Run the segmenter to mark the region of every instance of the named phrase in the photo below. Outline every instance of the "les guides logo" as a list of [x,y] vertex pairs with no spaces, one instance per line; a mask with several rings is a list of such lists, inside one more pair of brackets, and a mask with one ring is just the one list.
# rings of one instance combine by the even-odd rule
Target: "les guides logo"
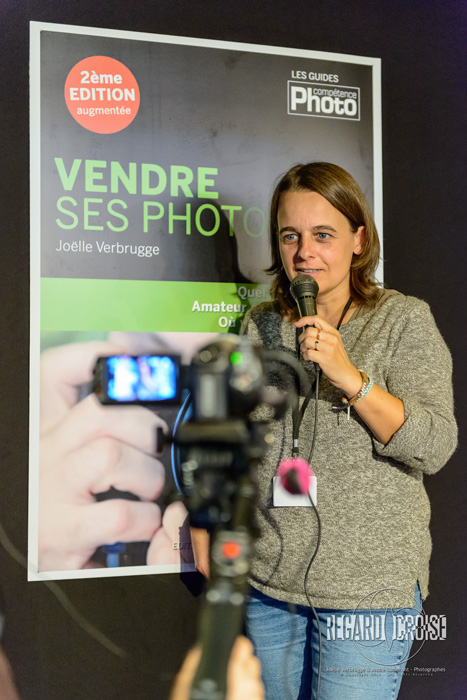
[[[360,88],[325,83],[336,83],[339,79],[337,75],[318,74],[295,71],[291,80],[287,80],[287,96],[288,114],[294,116],[305,116],[351,120],[360,121]],[[311,78],[320,77],[324,82],[306,81],[306,77]]]

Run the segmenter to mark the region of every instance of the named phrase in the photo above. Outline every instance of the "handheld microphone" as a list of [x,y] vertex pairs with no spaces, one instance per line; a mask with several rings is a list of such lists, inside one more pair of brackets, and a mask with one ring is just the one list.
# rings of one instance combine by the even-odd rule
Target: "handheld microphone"
[[299,311],[300,317],[309,316],[313,316],[317,314],[316,299],[319,289],[318,283],[316,281],[312,276],[303,273],[296,276],[292,281],[290,287],[290,293],[297,305]]
[[278,470],[278,474],[282,487],[289,493],[294,494],[309,494],[311,483],[311,479],[314,473],[310,465],[303,458],[291,458],[281,462]]

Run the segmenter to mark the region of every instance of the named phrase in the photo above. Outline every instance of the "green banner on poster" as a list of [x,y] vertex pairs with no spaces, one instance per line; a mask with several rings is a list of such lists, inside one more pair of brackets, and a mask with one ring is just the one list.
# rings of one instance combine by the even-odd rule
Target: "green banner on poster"
[[241,320],[248,308],[269,299],[269,285],[261,285],[230,283],[175,282],[159,281],[51,278],[42,278],[41,283],[41,331],[110,331],[114,330],[150,332],[238,332]]

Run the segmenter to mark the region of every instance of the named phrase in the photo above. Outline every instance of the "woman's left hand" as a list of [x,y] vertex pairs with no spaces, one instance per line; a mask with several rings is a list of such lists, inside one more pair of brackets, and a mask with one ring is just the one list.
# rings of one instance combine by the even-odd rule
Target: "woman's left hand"
[[335,387],[341,390],[349,397],[355,395],[360,389],[362,382],[361,374],[350,361],[345,350],[339,331],[317,315],[302,318],[294,324],[298,329],[305,328],[299,338],[300,347],[303,358],[307,361],[312,361],[318,363],[323,373]]

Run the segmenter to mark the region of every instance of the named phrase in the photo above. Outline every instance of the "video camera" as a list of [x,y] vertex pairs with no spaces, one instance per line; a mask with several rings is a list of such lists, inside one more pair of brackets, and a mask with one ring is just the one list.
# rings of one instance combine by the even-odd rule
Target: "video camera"
[[[273,439],[269,421],[281,418],[292,402],[297,401],[295,390],[281,393],[266,388],[267,380],[266,365],[270,362],[285,362],[307,382],[307,378],[297,361],[289,353],[260,351],[246,337],[226,334],[200,349],[193,357],[190,366],[182,366],[179,356],[170,355],[116,356],[98,359],[94,374],[94,391],[103,404],[133,404],[156,408],[169,404],[182,406],[172,436],[163,439],[172,442],[178,473],[177,477],[192,527],[208,529],[211,533],[211,579],[200,621],[200,639],[203,651],[190,696],[194,700],[211,700],[225,697],[226,671],[233,643],[242,630],[245,594],[252,542],[257,533],[255,518],[255,504],[257,496],[256,469]],[[261,405],[269,406],[269,420],[255,420],[250,415]],[[158,447],[162,446],[162,431],[158,432]]]

